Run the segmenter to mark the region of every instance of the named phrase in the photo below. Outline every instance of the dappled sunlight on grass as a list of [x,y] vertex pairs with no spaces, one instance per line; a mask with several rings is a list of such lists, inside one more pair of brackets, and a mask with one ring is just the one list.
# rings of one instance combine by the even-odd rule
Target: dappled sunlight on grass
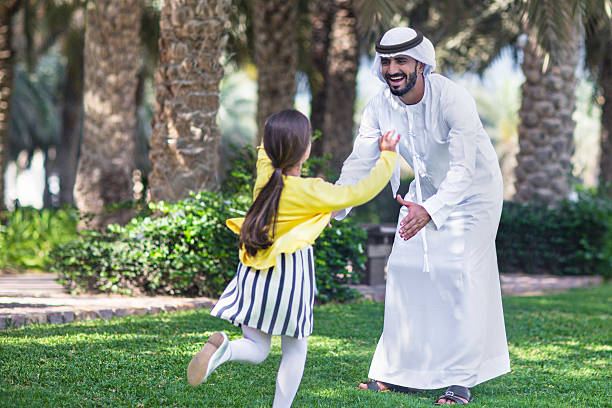
[[[264,363],[256,366],[234,362],[225,364],[212,374],[206,384],[193,388],[184,380],[187,363],[213,332],[224,329],[232,340],[241,337],[240,328],[210,316],[206,309],[144,316],[90,321],[58,326],[34,326],[0,332],[0,406],[104,406],[157,407],[161,406],[208,407],[234,406],[269,407],[273,399],[276,373],[281,357],[280,338],[274,336],[270,355]],[[513,407],[558,406],[559,395],[563,395],[563,406],[584,407],[602,406],[606,399],[608,384],[612,382],[612,350],[608,308],[612,284],[565,294],[526,298],[504,298],[504,304],[512,370],[509,374],[474,387],[475,407]],[[341,305],[318,306],[315,310],[315,329],[310,341],[303,381],[293,407],[429,407],[442,390],[432,390],[414,395],[366,392],[357,389],[359,382],[367,380],[370,361],[382,329],[383,304],[366,302]]]

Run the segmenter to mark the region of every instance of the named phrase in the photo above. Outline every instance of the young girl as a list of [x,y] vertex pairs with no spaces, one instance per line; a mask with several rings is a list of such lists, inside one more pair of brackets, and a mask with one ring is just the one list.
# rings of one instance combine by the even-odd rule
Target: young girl
[[198,354],[193,357],[187,369],[188,382],[194,386],[201,384],[222,362],[235,361],[259,364],[268,356],[272,335],[281,335],[282,358],[278,372],[273,408],[290,407],[301,381],[307,352],[307,338],[312,333],[315,286],[313,251],[311,245],[327,225],[333,211],[363,204],[378,194],[389,180],[397,159],[395,147],[399,139],[390,132],[379,138],[380,157],[369,175],[354,186],[338,186],[318,178],[301,178],[301,167],[309,156],[311,147],[310,124],[307,118],[296,110],[285,110],[269,117],[265,125],[263,143],[258,149],[257,176],[254,188],[254,201],[245,218],[231,219],[226,222],[229,228],[240,236],[239,264],[236,275],[226,288],[210,314],[242,326],[243,338],[230,341],[224,332],[215,332]]

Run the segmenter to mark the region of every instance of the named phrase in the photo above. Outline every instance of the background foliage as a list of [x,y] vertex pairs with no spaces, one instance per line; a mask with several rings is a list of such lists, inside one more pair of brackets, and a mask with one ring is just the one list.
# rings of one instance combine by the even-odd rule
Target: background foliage
[[601,275],[612,278],[612,202],[609,197],[595,191],[585,190],[580,192],[574,200],[564,200],[555,208],[548,208],[542,205],[523,205],[512,202],[505,202],[496,241],[499,267],[501,272],[549,273],[560,275]]
[[39,210],[28,207],[22,207],[13,211],[0,213],[0,269],[5,270],[42,269],[48,267],[50,263],[49,252],[57,246],[68,242],[76,237],[76,225],[78,221],[78,216],[76,210],[70,209],[47,209]]

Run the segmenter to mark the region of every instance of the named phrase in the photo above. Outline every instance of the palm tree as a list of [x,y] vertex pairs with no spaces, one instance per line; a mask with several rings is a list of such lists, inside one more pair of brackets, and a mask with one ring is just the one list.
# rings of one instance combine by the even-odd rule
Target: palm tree
[[321,131],[321,137],[313,145],[315,155],[330,155],[329,165],[331,170],[339,171],[343,162],[350,152],[352,147],[354,120],[354,107],[356,99],[356,83],[359,58],[363,51],[362,43],[369,43],[384,30],[406,2],[390,0],[367,1],[363,0],[329,0],[311,3],[309,8],[311,29],[310,54],[311,53],[310,65],[307,69],[312,97],[311,122],[314,129]]
[[267,117],[283,109],[293,108],[296,88],[296,75],[298,56],[298,35],[297,31],[298,23],[298,0],[254,0],[253,12],[254,36],[254,57],[258,75],[258,98],[257,109],[258,141],[262,137],[264,124]]
[[[601,118],[600,150],[599,161],[599,174],[600,184],[612,186],[612,25],[610,21],[610,14],[612,14],[612,7],[608,1],[608,10],[605,9],[605,2],[601,2],[603,9],[593,11],[585,20],[586,54],[586,64],[593,76],[598,87],[599,100],[602,109]],[[607,20],[601,16],[608,16]]]
[[600,181],[608,185],[612,185],[612,51],[612,35],[608,27],[608,33],[605,39],[605,48],[608,51],[602,56],[601,67],[599,72],[598,81],[603,96],[602,111],[601,135],[599,165],[599,175]]
[[[524,48],[523,70],[527,79],[522,88],[522,106],[520,111],[521,123],[519,127],[519,139],[520,151],[517,157],[518,165],[516,169],[517,189],[515,200],[520,202],[537,201],[552,204],[562,198],[566,197],[571,188],[571,156],[574,150],[573,134],[574,123],[571,117],[574,110],[576,79],[574,73],[578,60],[579,43],[583,41],[582,22],[589,16],[596,16],[607,7],[608,13],[599,14],[610,25],[610,0],[576,0],[565,2],[558,2],[550,0],[531,1],[523,0],[524,30],[529,35]],[[602,140],[605,143],[605,134]]]
[[10,103],[12,90],[13,74],[13,52],[11,48],[11,20],[13,15],[17,10],[20,5],[20,0],[5,0],[0,5],[0,211],[5,208],[4,199],[4,175],[7,164],[8,158],[10,111]]
[[135,98],[140,60],[140,44],[141,0],[123,0],[119,1],[103,0],[87,3],[87,16],[84,59],[85,63],[84,88],[84,112],[83,137],[75,187],[76,203],[80,210],[94,215],[89,227],[100,228],[111,222],[125,223],[131,216],[131,212],[124,209],[108,213],[106,206],[133,200],[132,172],[134,167],[134,135],[137,123]]
[[550,62],[548,69],[544,69],[546,59],[538,55],[534,37],[529,37],[525,46],[522,67],[526,79],[521,88],[522,100],[519,116],[521,121],[519,128],[519,152],[517,156],[515,201],[520,202],[536,201],[550,205],[567,196],[571,188],[571,158],[575,148],[573,137],[575,125],[572,117],[575,107],[576,78],[574,73],[578,62],[578,37],[571,41],[573,48],[566,46],[565,58]]
[[327,68],[326,110],[324,115],[323,138],[323,152],[331,154],[330,163],[330,169],[339,171],[343,162],[350,153],[352,149],[354,107],[356,96],[356,82],[360,51],[356,10],[353,0],[334,0],[335,11],[332,21]]
[[[526,37],[523,41],[523,57],[522,68],[525,75],[525,81],[521,87],[522,103],[519,111],[520,123],[518,130],[520,151],[517,156],[515,202],[538,202],[550,205],[567,196],[571,188],[571,157],[574,151],[573,135],[575,124],[572,119],[575,106],[575,96],[576,80],[574,73],[578,62],[579,22],[573,10],[564,9],[568,3],[538,2],[524,2],[523,32]],[[555,38],[551,33],[555,32],[553,25],[564,28],[562,36]]]
[[313,146],[313,156],[330,155],[329,168],[339,172],[343,161],[351,151],[352,143],[354,106],[356,95],[356,80],[360,51],[358,31],[358,22],[354,0],[329,0],[317,2],[310,2],[309,11],[311,28],[310,49],[310,62],[308,73],[311,92],[311,124],[314,129],[321,132],[321,137],[317,138]]
[[61,122],[62,126],[60,136],[60,142],[57,148],[57,170],[60,182],[59,205],[74,205],[74,197],[73,193],[76,180],[78,158],[81,141],[81,135],[83,115],[83,80],[84,58],[83,51],[85,32],[82,23],[77,22],[64,36],[62,43],[63,54],[66,58],[65,75],[63,81],[61,114],[62,118]]
[[219,83],[223,76],[223,68],[219,61],[227,38],[225,27],[228,18],[230,0],[201,0],[193,2],[172,0],[164,2],[161,13],[160,28],[160,64],[155,76],[155,87],[156,111],[153,121],[153,132],[151,138],[150,155],[152,170],[149,176],[150,200],[174,201],[187,197],[190,191],[210,190],[218,187],[218,165],[219,131],[216,124],[216,117],[219,106]]
[[[310,42],[310,60],[306,69],[306,73],[308,77],[311,95],[311,111],[310,118],[312,129],[327,134],[324,130],[325,112],[327,111],[328,71],[328,65],[330,42],[330,34],[334,13],[333,0],[324,0],[320,1],[314,1],[309,3]],[[314,140],[312,147],[312,155],[318,157],[322,156],[324,151],[323,144],[323,138],[320,137]]]

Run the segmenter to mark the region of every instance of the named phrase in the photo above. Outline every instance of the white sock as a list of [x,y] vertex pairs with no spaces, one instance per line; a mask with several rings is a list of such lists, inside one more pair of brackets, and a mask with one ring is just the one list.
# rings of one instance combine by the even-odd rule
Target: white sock
[[307,337],[299,339],[287,336],[281,336],[282,357],[278,372],[276,383],[276,387],[273,408],[286,408],[290,407],[300,385],[304,369],[308,345]]
[[271,337],[270,335],[254,328],[243,325],[242,324],[243,338],[230,341],[229,344],[228,350],[225,354],[227,355],[227,361],[235,361],[244,362],[252,364],[258,364],[264,361],[267,357],[270,351]]

